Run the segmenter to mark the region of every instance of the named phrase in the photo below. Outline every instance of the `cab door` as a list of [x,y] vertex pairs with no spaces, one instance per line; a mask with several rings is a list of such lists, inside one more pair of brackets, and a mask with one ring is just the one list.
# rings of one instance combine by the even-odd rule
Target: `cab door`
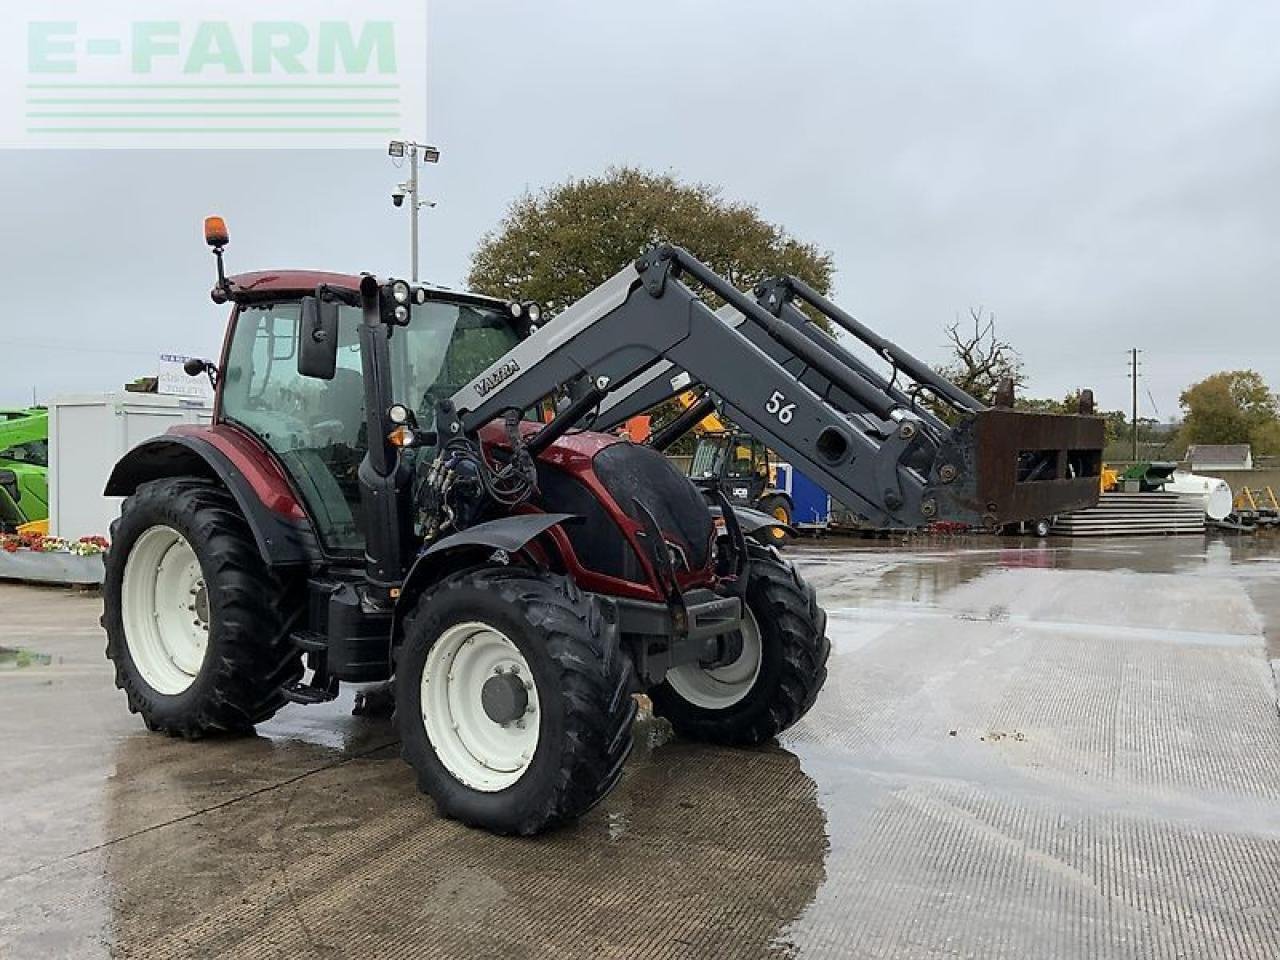
[[327,553],[361,554],[365,541],[358,470],[367,448],[362,364],[358,340],[359,311],[349,307],[340,308],[337,366],[334,378],[327,381],[299,376],[296,368],[301,306],[297,300],[244,306],[237,311],[222,381],[221,417],[253,434],[277,457],[303,501]]

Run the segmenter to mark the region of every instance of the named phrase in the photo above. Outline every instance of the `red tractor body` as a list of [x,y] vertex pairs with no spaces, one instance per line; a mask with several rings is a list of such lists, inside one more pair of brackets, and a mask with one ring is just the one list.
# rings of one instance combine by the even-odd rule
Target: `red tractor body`
[[133,449],[113,470],[105,493],[126,497],[107,560],[104,624],[118,683],[150,728],[188,737],[250,728],[286,704],[332,701],[342,683],[394,683],[397,728],[419,784],[447,815],[500,832],[532,833],[585,812],[616,783],[629,747],[635,693],[644,691],[680,731],[726,743],[759,743],[796,721],[811,704],[826,674],[825,619],[810,590],[774,550],[748,540],[727,500],[715,505],[656,449],[588,429],[608,377],[589,379],[583,371],[535,396],[462,423],[463,397],[493,399],[521,369],[518,354],[540,325],[537,307],[362,275],[309,271],[264,271],[224,277],[220,263],[226,228],[217,221],[206,236],[220,259],[213,300],[233,304],[220,362],[189,361],[187,371],[215,381],[213,423],[178,427]]

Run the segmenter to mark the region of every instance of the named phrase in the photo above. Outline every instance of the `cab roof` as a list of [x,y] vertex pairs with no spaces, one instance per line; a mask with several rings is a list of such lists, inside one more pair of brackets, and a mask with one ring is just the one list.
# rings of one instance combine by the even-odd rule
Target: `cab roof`
[[[237,274],[227,278],[231,287],[231,299],[239,304],[302,296],[312,293],[321,284],[358,296],[362,275],[316,270],[266,270]],[[454,290],[430,283],[417,283],[431,293],[438,294],[444,298],[461,300],[501,307],[507,303],[499,298]]]

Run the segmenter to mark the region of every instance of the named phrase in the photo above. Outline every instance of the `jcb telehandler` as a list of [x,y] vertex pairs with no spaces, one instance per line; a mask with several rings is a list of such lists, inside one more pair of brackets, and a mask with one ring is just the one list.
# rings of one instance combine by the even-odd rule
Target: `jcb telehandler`
[[[443,814],[498,832],[532,833],[583,813],[615,786],[629,748],[635,692],[643,690],[682,735],[733,744],[759,744],[794,723],[812,706],[825,678],[829,645],[813,589],[764,540],[773,518],[730,506],[715,489],[703,493],[656,449],[588,430],[616,394],[629,397],[658,370],[676,391],[695,378],[716,394],[734,421],[834,488],[831,492],[908,526],[934,516],[1005,522],[1022,518],[1025,486],[1064,510],[1096,500],[1098,484],[1080,472],[1101,455],[1101,421],[977,409],[947,431],[896,399],[883,419],[863,419],[786,366],[797,356],[849,390],[858,374],[810,337],[793,338],[775,316],[677,247],[659,246],[545,325],[537,307],[362,275],[285,271],[224,275],[225,225],[210,217],[205,230],[219,267],[212,299],[233,304],[221,361],[192,361],[188,372],[215,380],[214,424],[180,427],[131,451],[113,470],[105,493],[126,496],[107,559],[104,624],[119,686],[150,728],[186,737],[250,729],[286,704],[332,700],[341,684],[394,680],[395,718],[404,756]],[[694,286],[705,287],[742,315],[728,324],[704,304]],[[772,355],[744,332],[755,325],[785,352]],[[1021,484],[1031,460],[1042,475]]]

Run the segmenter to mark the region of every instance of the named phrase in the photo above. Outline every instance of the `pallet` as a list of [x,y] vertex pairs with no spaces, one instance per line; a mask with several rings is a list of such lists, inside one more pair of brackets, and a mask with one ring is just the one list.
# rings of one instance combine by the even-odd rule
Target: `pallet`
[[1135,493],[1102,493],[1098,506],[1057,518],[1051,531],[1056,535],[1071,536],[1168,535],[1175,534],[1203,534],[1207,528],[1202,499],[1198,496],[1159,492]]

